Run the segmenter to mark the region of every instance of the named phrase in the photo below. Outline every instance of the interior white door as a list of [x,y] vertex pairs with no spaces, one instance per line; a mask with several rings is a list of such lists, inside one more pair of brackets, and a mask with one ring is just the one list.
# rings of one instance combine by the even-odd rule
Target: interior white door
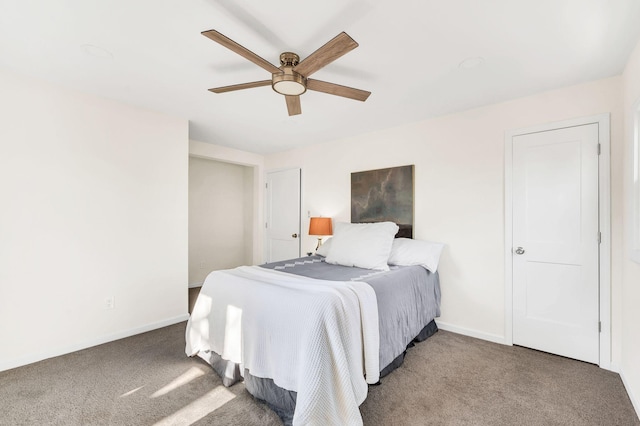
[[513,137],[513,343],[520,345],[592,363],[599,363],[599,235],[598,212],[598,124],[590,124]]
[[300,257],[300,217],[300,168],[267,173],[266,184],[266,248],[265,258],[266,262],[272,262]]

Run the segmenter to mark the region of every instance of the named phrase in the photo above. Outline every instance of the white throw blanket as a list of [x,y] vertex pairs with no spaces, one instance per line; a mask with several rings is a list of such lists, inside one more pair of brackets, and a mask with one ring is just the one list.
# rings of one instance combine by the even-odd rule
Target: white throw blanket
[[211,350],[221,355],[223,359],[239,363],[241,373],[246,367],[254,376],[273,379],[274,383],[285,389],[298,392],[293,421],[293,425],[362,425],[362,419],[358,408],[367,396],[367,383],[376,383],[379,379],[379,338],[376,294],[368,284],[361,282],[338,282],[312,279],[253,266],[213,272],[206,279],[187,325],[186,338],[186,353],[191,357],[200,351]]

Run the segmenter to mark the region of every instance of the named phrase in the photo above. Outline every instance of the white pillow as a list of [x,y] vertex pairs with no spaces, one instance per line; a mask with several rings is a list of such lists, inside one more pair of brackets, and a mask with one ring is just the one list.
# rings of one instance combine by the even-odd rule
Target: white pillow
[[330,237],[316,250],[316,254],[325,257],[327,256],[331,247],[332,242],[332,238]]
[[398,226],[392,222],[381,222],[377,223],[336,223],[332,240],[331,247],[325,260],[326,263],[370,269],[383,270],[389,270],[388,260],[394,237],[398,231]]
[[388,263],[392,265],[400,265],[404,266],[419,265],[424,267],[433,273],[436,272],[441,254],[445,244],[440,243],[404,238],[398,238],[394,240]]

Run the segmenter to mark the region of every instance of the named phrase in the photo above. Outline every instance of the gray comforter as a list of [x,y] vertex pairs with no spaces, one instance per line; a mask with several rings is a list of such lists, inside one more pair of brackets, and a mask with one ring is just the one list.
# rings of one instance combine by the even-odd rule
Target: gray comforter
[[391,271],[374,271],[366,269],[327,264],[321,256],[308,257],[261,265],[262,267],[313,278],[336,281],[347,281],[354,280],[366,282],[374,289],[377,298],[380,336],[380,366],[381,370],[390,363],[405,350],[407,346],[429,322],[440,315],[440,294],[439,275],[431,273],[421,266],[411,266],[407,267],[391,266]]

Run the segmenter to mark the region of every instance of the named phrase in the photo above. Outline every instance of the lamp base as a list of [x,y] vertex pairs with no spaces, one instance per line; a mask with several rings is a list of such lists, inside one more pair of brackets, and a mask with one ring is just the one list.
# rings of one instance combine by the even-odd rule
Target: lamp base
[[322,244],[322,238],[319,237],[318,239],[318,243],[315,250],[316,252],[319,249]]

